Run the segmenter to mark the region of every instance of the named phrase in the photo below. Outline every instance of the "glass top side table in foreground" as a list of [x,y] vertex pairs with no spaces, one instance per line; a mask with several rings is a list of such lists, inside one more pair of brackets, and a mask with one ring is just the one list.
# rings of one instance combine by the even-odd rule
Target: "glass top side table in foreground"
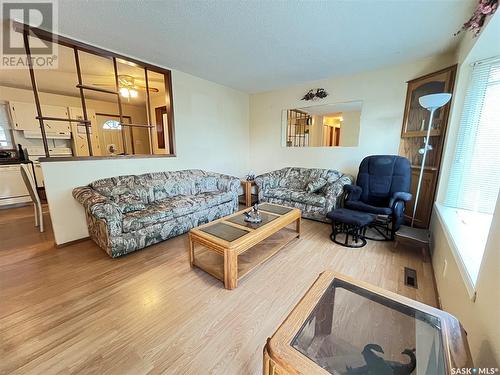
[[465,333],[458,321],[448,313],[407,298],[332,272],[323,272],[268,342],[264,350],[264,374],[273,374],[371,374],[397,375],[414,374],[438,375],[450,373],[452,368],[473,367]]

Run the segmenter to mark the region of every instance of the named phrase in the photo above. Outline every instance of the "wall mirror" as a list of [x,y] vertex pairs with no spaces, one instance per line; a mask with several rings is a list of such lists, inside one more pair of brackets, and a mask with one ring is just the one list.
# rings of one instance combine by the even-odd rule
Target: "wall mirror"
[[282,147],[349,147],[358,146],[362,105],[362,101],[353,101],[341,103],[327,104],[282,110]]

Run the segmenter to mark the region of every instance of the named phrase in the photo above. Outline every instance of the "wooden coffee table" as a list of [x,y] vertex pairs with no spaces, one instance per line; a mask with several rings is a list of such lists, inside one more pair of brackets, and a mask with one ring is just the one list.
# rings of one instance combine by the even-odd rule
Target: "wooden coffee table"
[[[273,204],[266,203],[259,205],[263,221],[258,224],[252,224],[245,222],[243,213],[252,209],[248,208],[236,213],[192,229],[189,233],[190,263],[192,267],[196,266],[220,280],[223,281],[226,289],[233,289],[237,287],[237,282],[257,266],[267,260],[294,239],[300,237],[301,210],[295,208],[291,208]],[[294,228],[287,227],[294,222]]]

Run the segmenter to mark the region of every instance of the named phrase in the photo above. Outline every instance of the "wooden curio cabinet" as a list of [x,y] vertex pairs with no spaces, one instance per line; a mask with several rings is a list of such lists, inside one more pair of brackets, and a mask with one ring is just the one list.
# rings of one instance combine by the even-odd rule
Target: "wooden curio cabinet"
[[[421,96],[437,93],[453,93],[456,71],[456,65],[441,70],[407,82],[408,83],[399,154],[409,159],[412,166],[412,193],[415,198],[422,159],[422,154],[418,151],[423,151],[430,112],[421,106],[418,101]],[[431,130],[429,144],[433,147],[427,153],[424,173],[414,225],[421,228],[428,228],[434,202],[444,143],[447,128],[450,109],[450,102],[436,111]],[[405,219],[409,224],[413,211],[414,199],[406,205]]]

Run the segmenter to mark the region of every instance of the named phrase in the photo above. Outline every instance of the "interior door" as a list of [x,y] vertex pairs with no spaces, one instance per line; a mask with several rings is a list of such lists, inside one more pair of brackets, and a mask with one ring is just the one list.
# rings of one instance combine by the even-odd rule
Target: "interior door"
[[155,108],[156,129],[157,139],[157,147],[160,149],[165,149],[165,128],[166,130],[165,123],[165,118],[167,113],[166,106],[161,106],[163,107],[159,107]]
[[[115,150],[115,154],[121,154],[125,152],[124,148],[122,135],[122,131],[125,132],[127,147],[127,153],[133,153],[133,135],[131,132],[131,127],[123,127],[119,125],[119,115],[98,113],[96,116],[97,127],[99,134],[101,148],[103,155],[111,155],[109,149],[110,145],[114,145]],[[131,118],[128,116],[123,116],[123,121],[127,123],[131,123]]]

